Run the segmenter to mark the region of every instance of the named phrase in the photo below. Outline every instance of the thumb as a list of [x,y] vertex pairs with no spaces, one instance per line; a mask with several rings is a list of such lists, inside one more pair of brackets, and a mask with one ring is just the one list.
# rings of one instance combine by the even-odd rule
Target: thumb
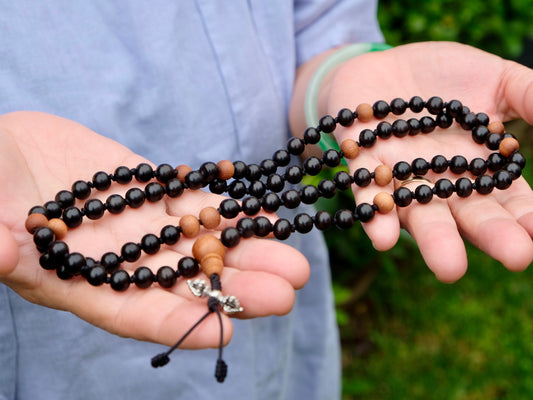
[[10,230],[4,224],[0,223],[0,277],[8,275],[13,271],[18,263],[19,259],[19,255],[18,246]]

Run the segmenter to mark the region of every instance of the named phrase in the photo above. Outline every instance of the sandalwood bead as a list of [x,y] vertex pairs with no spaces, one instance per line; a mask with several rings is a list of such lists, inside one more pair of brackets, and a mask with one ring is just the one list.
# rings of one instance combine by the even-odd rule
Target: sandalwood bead
[[27,231],[31,234],[38,228],[44,227],[48,225],[48,220],[46,216],[42,214],[36,213],[32,214],[30,214],[27,218],[25,222],[25,227]]
[[394,200],[392,196],[388,193],[384,192],[379,192],[381,193],[376,194],[374,198],[373,203],[378,207],[378,211],[383,214],[385,214],[393,210],[395,206]]
[[203,235],[196,240],[192,249],[193,255],[199,262],[202,270],[208,277],[215,273],[221,275],[224,265],[224,260],[226,249],[219,239],[211,235]]
[[491,121],[488,125],[487,127],[490,132],[493,133],[501,134],[505,131],[505,127],[503,123],[500,121]]
[[389,166],[385,165],[381,165],[376,168],[374,173],[375,175],[375,183],[380,186],[384,186],[389,184],[392,181],[393,175],[392,169]]
[[514,152],[519,150],[519,142],[515,139],[511,137],[507,137],[502,140],[499,145],[499,151],[504,157],[508,157]]
[[353,159],[357,157],[359,153],[359,146],[357,142],[351,139],[345,139],[341,144],[340,148],[343,153],[345,158],[349,159]]
[[192,168],[187,165],[186,165],[183,164],[176,167],[177,174],[177,178],[182,182],[185,182],[185,177],[191,170],[192,172]]
[[374,114],[373,109],[371,105],[366,103],[362,103],[358,105],[356,109],[357,115],[358,120],[362,122],[368,122],[372,120],[374,116]]
[[235,169],[234,165],[231,161],[227,160],[222,160],[217,163],[217,165],[219,172],[218,177],[223,180],[227,180],[233,177]]
[[180,220],[180,224],[181,230],[184,236],[189,238],[197,236],[200,230],[200,224],[199,220],[195,217],[191,215],[184,215]]
[[58,218],[54,218],[49,220],[47,225],[54,233],[56,237],[56,239],[60,240],[64,238],[68,232],[68,228],[64,221]]
[[220,214],[216,208],[212,207],[206,207],[200,211],[199,218],[203,226],[207,229],[213,229],[217,228],[220,223],[221,219]]

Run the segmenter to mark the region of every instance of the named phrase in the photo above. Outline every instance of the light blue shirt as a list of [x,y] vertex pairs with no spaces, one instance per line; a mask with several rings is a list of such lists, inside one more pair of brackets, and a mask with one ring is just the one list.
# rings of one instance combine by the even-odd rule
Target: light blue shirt
[[[17,110],[38,110],[69,118],[120,142],[156,163],[187,164],[197,168],[204,161],[225,159],[258,162],[282,148],[288,137],[288,111],[296,66],[330,47],[350,42],[383,40],[375,19],[376,1],[303,1],[272,0],[266,1],[164,0],[142,1],[79,0],[43,1],[3,1],[0,16],[0,114]],[[0,399],[211,399],[214,392],[219,399],[331,399],[340,398],[340,370],[339,347],[326,251],[319,232],[294,236],[288,242],[306,254],[312,266],[310,282],[297,295],[295,308],[289,315],[236,322],[233,339],[224,354],[230,369],[225,384],[218,384],[212,376],[217,350],[179,351],[170,364],[157,370],[150,367],[150,358],[165,349],[159,345],[120,338],[92,326],[70,314],[30,304],[0,284]]]

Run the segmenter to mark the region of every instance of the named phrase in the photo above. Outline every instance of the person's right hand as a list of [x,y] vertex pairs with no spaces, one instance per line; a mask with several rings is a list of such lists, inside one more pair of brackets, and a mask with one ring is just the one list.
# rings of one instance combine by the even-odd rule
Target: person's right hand
[[[53,199],[58,190],[67,189],[78,179],[90,180],[94,173],[101,170],[111,173],[121,164],[133,168],[145,160],[119,144],[101,136],[78,124],[52,115],[30,112],[19,112],[0,116],[0,280],[26,299],[37,304],[71,312],[91,323],[118,335],[170,345],[207,311],[206,303],[191,295],[184,279],[180,277],[172,289],[161,289],[156,283],[147,289],[139,289],[132,284],[125,292],[114,292],[109,286],[95,287],[79,276],[66,281],[58,279],[54,271],[47,271],[39,266],[39,253],[24,225],[29,208]],[[227,265],[222,274],[223,293],[237,296],[245,310],[236,317],[245,318],[284,314],[290,311],[294,302],[294,289],[302,287],[308,278],[309,268],[306,259],[293,248],[275,241],[260,239],[247,239],[228,251],[225,260]],[[97,222],[85,219],[81,226],[69,231],[65,239],[71,250],[97,258],[107,251],[119,252],[121,245],[129,241],[138,242],[145,233],[158,233],[163,226],[170,224],[178,225],[180,216],[191,214],[196,216],[204,206],[218,206],[222,197],[200,191],[189,191],[176,199],[165,198],[157,203],[146,203],[138,210],[127,209],[119,215],[107,214]],[[160,265],[175,266],[182,255],[190,255],[193,240],[182,237],[176,246],[163,245],[157,254],[141,260],[155,272]],[[217,320],[213,315],[186,340],[183,347],[198,348],[217,346],[219,330]],[[230,340],[232,330],[230,320],[224,317],[225,344]],[[113,192],[124,193],[129,187],[113,184]],[[109,192],[93,193],[105,200]],[[137,264],[128,264],[123,267],[133,270]]]

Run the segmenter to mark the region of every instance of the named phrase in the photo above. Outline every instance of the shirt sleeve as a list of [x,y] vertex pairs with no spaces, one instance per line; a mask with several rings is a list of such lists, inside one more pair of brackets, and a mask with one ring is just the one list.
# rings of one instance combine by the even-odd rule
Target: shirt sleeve
[[294,0],[294,22],[296,41],[296,61],[298,66],[316,55],[330,48],[344,44],[362,42],[384,42],[377,18],[377,0]]

